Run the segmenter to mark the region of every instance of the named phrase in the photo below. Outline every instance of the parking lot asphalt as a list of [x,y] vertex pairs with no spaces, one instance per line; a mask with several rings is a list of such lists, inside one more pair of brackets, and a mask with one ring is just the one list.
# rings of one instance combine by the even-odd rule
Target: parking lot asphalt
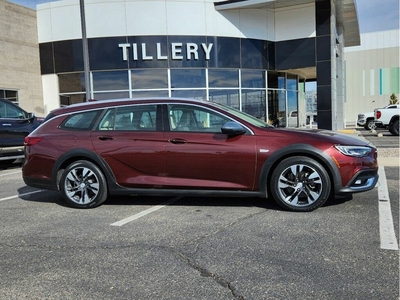
[[[75,300],[121,299],[148,300],[170,299],[285,300],[354,300],[399,299],[399,251],[388,249],[382,241],[387,229],[385,221],[388,215],[381,216],[381,205],[387,208],[394,227],[395,239],[399,237],[399,166],[383,166],[388,193],[382,196],[378,189],[344,198],[334,199],[312,213],[295,213],[284,211],[269,199],[248,198],[172,197],[112,197],[98,208],[82,210],[67,207],[59,193],[29,188],[23,182],[21,176],[21,162],[0,170],[0,300],[40,299]],[[363,130],[348,133],[372,141],[380,154],[386,153],[389,161],[395,159],[398,138],[390,135],[379,137]]]

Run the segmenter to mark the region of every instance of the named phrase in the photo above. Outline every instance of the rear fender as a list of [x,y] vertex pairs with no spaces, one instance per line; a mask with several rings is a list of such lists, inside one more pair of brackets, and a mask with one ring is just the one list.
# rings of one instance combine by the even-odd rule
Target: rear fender
[[107,163],[100,156],[93,152],[87,149],[83,148],[75,148],[65,153],[58,158],[53,167],[52,172],[52,178],[58,178],[52,182],[52,185],[56,187],[57,190],[59,190],[58,186],[60,177],[61,177],[59,172],[66,168],[69,165],[75,161],[80,160],[87,160],[92,162],[96,164],[101,170],[105,176],[109,190],[115,185],[116,180],[114,175],[111,169]]

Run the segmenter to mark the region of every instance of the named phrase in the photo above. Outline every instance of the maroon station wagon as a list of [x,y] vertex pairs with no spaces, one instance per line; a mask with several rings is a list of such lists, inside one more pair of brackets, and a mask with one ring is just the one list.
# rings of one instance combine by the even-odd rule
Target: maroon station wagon
[[156,99],[131,99],[89,102],[56,109],[49,114],[44,123],[25,139],[25,160],[23,166],[23,179],[28,186],[44,189],[59,190],[70,205],[79,208],[91,208],[102,204],[109,195],[158,195],[255,196],[272,198],[285,209],[295,211],[311,211],[323,205],[327,199],[338,194],[363,192],[373,189],[378,179],[377,149],[366,141],[348,135],[326,130],[309,130],[276,128],[256,118],[232,108],[207,101],[184,99],[160,98]]

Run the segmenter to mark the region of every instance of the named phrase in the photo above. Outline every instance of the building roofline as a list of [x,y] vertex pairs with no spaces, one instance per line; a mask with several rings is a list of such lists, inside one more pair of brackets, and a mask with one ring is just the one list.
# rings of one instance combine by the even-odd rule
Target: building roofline
[[[360,45],[360,35],[357,11],[355,0],[334,0],[336,13],[336,18],[337,26],[343,27],[344,41],[344,46],[347,47],[356,46]],[[310,3],[314,3],[319,0],[246,0],[227,0],[225,1],[215,1],[214,4],[217,10],[243,9],[247,8],[266,9],[272,9],[304,4]]]

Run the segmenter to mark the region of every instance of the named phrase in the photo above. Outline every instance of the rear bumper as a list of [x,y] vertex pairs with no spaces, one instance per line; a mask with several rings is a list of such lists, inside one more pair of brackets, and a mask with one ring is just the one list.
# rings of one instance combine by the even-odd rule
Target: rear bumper
[[49,180],[40,179],[23,176],[23,179],[26,185],[28,186],[37,188],[42,189],[53,190],[57,190],[56,185],[56,184]]

